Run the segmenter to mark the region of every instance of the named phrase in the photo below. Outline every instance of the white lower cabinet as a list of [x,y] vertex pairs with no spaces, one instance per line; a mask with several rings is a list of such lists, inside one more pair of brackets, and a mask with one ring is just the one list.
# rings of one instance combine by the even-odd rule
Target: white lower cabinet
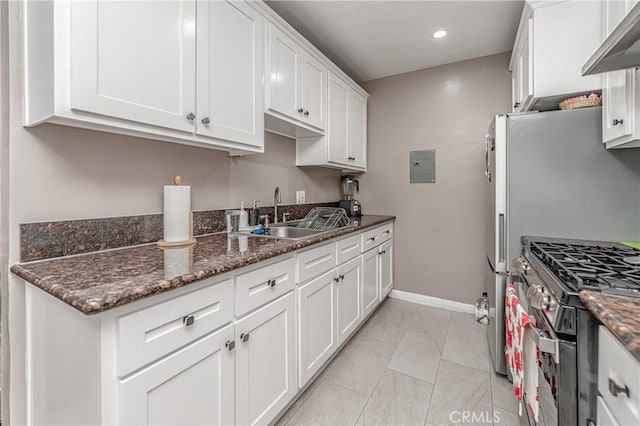
[[393,240],[389,240],[380,246],[379,250],[380,256],[380,293],[381,301],[389,294],[393,287]]
[[227,342],[233,342],[235,325],[231,324],[178,351],[139,373],[121,382],[119,396],[119,424],[152,425],[174,425],[179,424],[202,425],[225,425],[234,423],[234,352],[227,347]]
[[338,345],[336,331],[336,270],[332,270],[302,286],[298,290],[298,319],[299,371],[298,380],[301,389],[307,382],[333,354]]
[[380,270],[379,266],[380,262],[379,250],[373,249],[362,255],[363,267],[363,317],[367,317],[369,313],[373,311],[380,300],[380,289],[379,282]]
[[338,344],[344,342],[359,325],[362,318],[361,292],[362,290],[362,263],[361,258],[356,258],[346,263],[338,268],[338,280],[336,284],[338,339]]
[[281,411],[297,392],[296,378],[295,317],[295,300],[293,292],[248,315],[236,323],[236,423],[240,425],[267,424]]
[[[84,316],[31,285],[25,288],[28,355],[25,367],[30,378],[28,383],[30,424],[215,425],[242,425],[267,424],[273,421],[358,329],[393,286],[392,241],[392,224],[388,223],[377,228],[354,234],[343,239],[219,276],[96,315]],[[376,239],[377,245],[362,253],[363,234],[384,236]],[[72,405],[67,401],[82,401]]]

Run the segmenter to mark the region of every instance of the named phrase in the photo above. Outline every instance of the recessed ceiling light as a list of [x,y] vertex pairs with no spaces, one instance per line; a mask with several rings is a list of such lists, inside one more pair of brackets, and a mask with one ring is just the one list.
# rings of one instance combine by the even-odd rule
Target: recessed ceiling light
[[433,31],[432,36],[433,38],[438,39],[442,38],[448,35],[448,31],[446,30],[438,30],[434,32]]

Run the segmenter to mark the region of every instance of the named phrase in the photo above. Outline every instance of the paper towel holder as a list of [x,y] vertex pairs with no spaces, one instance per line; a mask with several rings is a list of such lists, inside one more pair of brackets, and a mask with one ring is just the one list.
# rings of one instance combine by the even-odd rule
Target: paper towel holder
[[[193,211],[189,211],[189,234],[190,238],[184,241],[180,241],[168,242],[163,239],[157,241],[157,246],[164,249],[169,248],[176,248],[188,246],[192,245],[196,243],[193,233]],[[182,183],[182,177],[179,173],[173,176],[173,184],[176,186],[180,186]]]

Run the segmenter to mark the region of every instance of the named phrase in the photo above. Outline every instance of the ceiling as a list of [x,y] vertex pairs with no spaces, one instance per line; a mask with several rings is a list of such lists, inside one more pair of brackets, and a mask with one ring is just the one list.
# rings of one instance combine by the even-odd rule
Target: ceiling
[[[266,0],[267,4],[354,79],[361,82],[453,62],[504,52],[512,49],[524,1],[520,0],[484,1],[372,1]],[[438,29],[449,29],[449,35],[442,39],[432,39],[431,34]]]

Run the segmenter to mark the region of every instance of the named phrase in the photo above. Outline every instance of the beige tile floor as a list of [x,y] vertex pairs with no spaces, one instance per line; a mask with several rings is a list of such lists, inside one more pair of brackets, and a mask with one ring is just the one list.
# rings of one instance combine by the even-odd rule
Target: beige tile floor
[[[277,425],[430,425],[473,424],[517,426],[526,424],[517,415],[517,405],[509,381],[492,371],[486,340],[486,327],[475,322],[473,316],[414,304],[394,299],[387,299],[383,304],[320,376],[279,420]],[[464,412],[477,416],[463,421]]]

